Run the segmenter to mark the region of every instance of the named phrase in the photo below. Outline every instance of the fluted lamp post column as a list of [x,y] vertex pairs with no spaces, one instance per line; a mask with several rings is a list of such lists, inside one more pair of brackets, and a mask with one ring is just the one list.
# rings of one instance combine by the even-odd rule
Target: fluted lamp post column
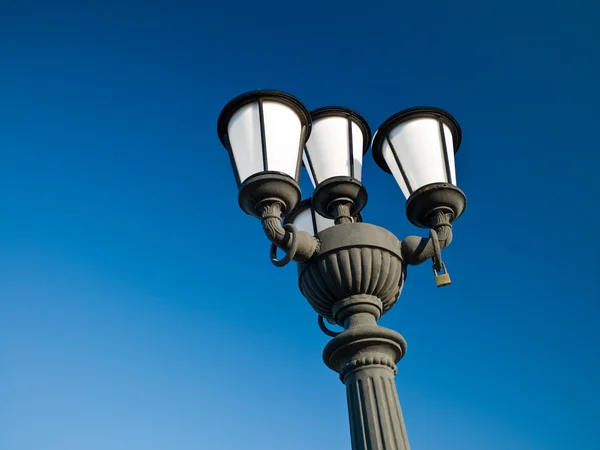
[[[445,111],[432,107],[414,108],[400,112],[384,122],[375,135],[372,146],[375,160],[380,167],[393,175],[407,199],[406,212],[410,222],[429,231],[429,237],[410,236],[401,241],[388,230],[363,221],[360,213],[367,202],[367,192],[362,183],[363,157],[370,145],[371,133],[367,122],[354,111],[341,107],[320,108],[310,113],[294,96],[276,91],[256,91],[239,96],[225,106],[218,120],[218,135],[229,152],[239,190],[239,205],[245,212],[260,219],[266,236],[272,242],[270,257],[274,265],[282,266],[292,261],[297,263],[300,290],[317,314],[320,329],[333,338],[324,349],[323,358],[326,365],[337,373],[346,387],[353,450],[407,450],[409,444],[394,379],[397,364],[406,352],[406,341],[397,332],[379,326],[376,321],[396,303],[402,289],[408,265],[417,265],[431,259],[436,285],[450,285],[450,279],[441,257],[441,250],[452,241],[452,222],[465,210],[466,198],[456,184],[454,153],[460,144],[461,132],[457,122]],[[315,188],[311,199],[302,201],[298,182],[303,164]],[[344,330],[336,333],[327,328],[326,322],[339,325]],[[280,261],[276,254],[278,247],[286,254]]]

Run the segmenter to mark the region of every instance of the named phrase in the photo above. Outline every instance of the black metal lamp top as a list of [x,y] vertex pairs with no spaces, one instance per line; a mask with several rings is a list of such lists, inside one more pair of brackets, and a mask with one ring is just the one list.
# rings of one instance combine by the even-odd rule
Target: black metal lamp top
[[[237,96],[225,106],[218,120],[219,138],[228,151],[240,193],[240,207],[249,214],[258,215],[264,201],[278,201],[282,207],[283,214],[289,214],[301,200],[299,185],[300,171],[303,161],[315,188],[312,198],[312,208],[325,219],[333,219],[343,206],[346,217],[353,217],[360,213],[367,201],[367,193],[361,181],[362,177],[363,155],[367,152],[371,138],[371,131],[365,119],[353,110],[337,106],[318,108],[309,113],[305,106],[294,96],[279,91],[259,90]],[[459,148],[462,137],[460,126],[448,112],[434,107],[416,107],[401,111],[387,119],[376,132],[372,142],[374,160],[384,171],[392,173],[407,199],[407,214],[411,222],[420,226],[428,226],[428,217],[438,205],[452,211],[451,216],[455,219],[463,212],[466,202],[463,193],[456,186],[454,154]]]
[[239,205],[249,215],[260,215],[260,206],[265,200],[274,199],[279,201],[285,212],[290,212],[302,198],[298,184],[301,168],[302,151],[311,131],[311,117],[305,106],[294,96],[282,92],[260,90],[247,93],[235,98],[225,106],[218,120],[217,130],[221,141],[228,150],[232,166],[239,189]]
[[436,107],[426,106],[416,107],[403,110],[391,116],[382,123],[376,132],[372,142],[374,160],[382,170],[391,173],[391,171],[383,156],[383,147],[391,132],[396,128],[410,121],[426,118],[441,120],[443,124],[449,128],[452,134],[453,140],[453,150],[455,154],[458,150],[462,140],[462,131],[457,121],[451,114],[444,110]]
[[433,107],[416,107],[399,112],[388,119],[380,126],[373,140],[373,155],[376,162],[382,169],[393,175],[407,199],[406,210],[409,221],[419,227],[428,228],[435,211],[442,210],[448,212],[451,222],[459,217],[465,209],[466,197],[456,185],[455,164],[454,155],[460,146],[462,135],[457,121],[446,111]]
[[267,101],[272,101],[283,104],[293,109],[301,119],[302,123],[307,129],[306,134],[306,139],[310,135],[311,123],[311,117],[309,112],[303,103],[293,95],[277,90],[256,90],[239,95],[227,103],[223,109],[218,119],[217,130],[221,143],[229,150],[228,129],[229,123],[233,115],[243,107],[249,104]]

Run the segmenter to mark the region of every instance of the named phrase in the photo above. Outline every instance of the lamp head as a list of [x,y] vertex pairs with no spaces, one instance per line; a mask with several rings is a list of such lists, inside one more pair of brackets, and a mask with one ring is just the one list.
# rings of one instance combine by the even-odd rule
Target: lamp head
[[465,195],[456,185],[456,178],[454,156],[460,145],[462,134],[457,121],[446,111],[432,107],[416,107],[399,112],[388,119],[380,126],[373,140],[373,155],[376,162],[384,171],[392,174],[407,199],[406,208],[408,220],[419,227],[429,228],[428,219],[434,211],[441,209],[450,214],[452,220],[457,219],[465,209],[466,203]]
[[282,205],[284,213],[292,211],[301,198],[299,184],[302,150],[310,134],[311,126],[311,118],[305,106],[296,98],[283,92],[268,90],[259,90],[240,95],[229,102],[220,114],[217,127],[220,140],[229,153],[234,173],[239,189],[239,205],[249,215],[260,216],[260,206],[267,201],[279,201]]
[[341,202],[350,204],[352,216],[358,214],[365,206],[367,199],[366,191],[361,182],[362,172],[363,156],[368,149],[371,133],[370,129],[366,121],[357,113],[350,109],[342,107],[323,107],[310,112],[313,126],[311,136],[305,146],[303,160],[315,189],[313,196],[313,207],[322,216],[330,219],[334,217],[334,207]]

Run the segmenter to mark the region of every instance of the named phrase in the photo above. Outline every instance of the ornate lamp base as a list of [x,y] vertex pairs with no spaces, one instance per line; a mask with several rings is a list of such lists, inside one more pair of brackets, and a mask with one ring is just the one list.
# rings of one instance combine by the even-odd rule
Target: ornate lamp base
[[329,321],[343,327],[344,331],[336,335],[325,348],[323,355],[324,362],[331,369],[339,373],[341,381],[346,385],[353,450],[409,450],[409,445],[394,380],[396,364],[406,353],[406,343],[400,334],[377,325],[377,320],[396,303],[405,278],[405,267],[401,254],[401,243],[391,232],[376,226],[362,223],[339,224],[318,234],[321,245],[318,255],[305,264],[299,264],[299,283],[301,291],[315,310]]
[[372,295],[381,299],[384,314],[394,305],[400,293],[405,277],[405,266],[402,261],[400,241],[386,229],[366,223],[347,223],[325,229],[317,235],[321,243],[318,255],[305,264],[299,264],[299,288],[315,311],[330,321],[334,321],[334,306],[338,301],[353,295],[363,294]]

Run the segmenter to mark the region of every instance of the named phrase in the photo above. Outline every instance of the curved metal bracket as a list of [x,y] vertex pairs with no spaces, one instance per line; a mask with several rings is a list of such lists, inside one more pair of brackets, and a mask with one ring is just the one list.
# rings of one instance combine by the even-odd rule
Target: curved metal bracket
[[276,253],[278,248],[275,243],[272,243],[270,251],[270,255],[272,264],[277,267],[282,267],[286,265],[291,262],[296,254],[298,248],[297,231],[293,224],[284,224],[283,229],[287,231],[291,234],[291,240],[290,247],[285,256],[280,260],[277,259]]
[[413,236],[406,237],[402,242],[401,248],[404,261],[410,265],[418,265],[430,259],[434,258],[434,265],[437,271],[441,270],[442,261],[441,260],[441,250],[448,246],[452,240],[452,227],[445,213],[441,212],[432,217],[431,226],[428,238]]
[[[284,266],[293,260],[300,262],[304,262],[310,259],[318,250],[320,243],[318,239],[306,232],[297,230],[292,223],[282,225],[282,206],[277,200],[264,203],[261,208],[261,216],[263,229],[267,237],[271,242],[270,255],[271,261],[275,266],[280,267]],[[287,255],[278,261],[276,254],[278,248],[285,252]]]
[[443,264],[441,254],[441,248],[437,231],[431,228],[430,233],[430,239],[433,246],[434,254],[432,258],[433,262],[434,271],[439,272],[441,269]]
[[318,316],[318,321],[319,327],[323,333],[331,337],[335,337],[342,333],[340,332],[336,332],[328,329],[325,324],[323,316],[319,315]]

